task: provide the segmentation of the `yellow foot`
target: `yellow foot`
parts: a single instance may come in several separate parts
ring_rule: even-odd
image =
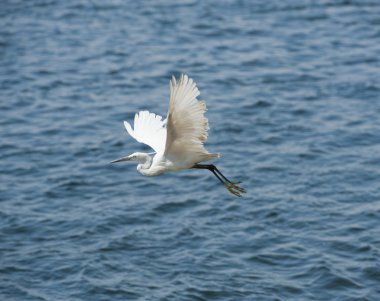
[[[236,185],[242,183],[240,182],[232,182],[230,183],[225,183],[224,185],[228,190],[228,191],[236,196],[240,197],[242,196],[241,193],[246,193],[246,191],[245,189],[238,186]]]

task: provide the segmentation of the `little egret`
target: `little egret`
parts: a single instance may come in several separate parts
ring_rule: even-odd
[[[239,182],[232,182],[225,177],[214,164],[199,164],[201,162],[219,158],[219,154],[207,152],[203,144],[208,136],[208,121],[205,117],[206,105],[204,101],[198,101],[197,97],[201,95],[194,81],[186,75],[181,75],[178,83],[173,75],[170,84],[170,97],[168,115],[164,121],[161,116],[145,111],[141,111],[135,114],[134,123],[134,128],[125,120],[124,125],[128,133],[139,142],[148,145],[153,149],[155,154],[153,158],[147,153],[137,152],[113,161],[111,163],[127,161],[138,161],[137,171],[146,176],[156,176],[166,172],[193,168],[210,170],[221,183],[233,194],[240,197],[241,193],[245,193],[244,189],[238,186]]]

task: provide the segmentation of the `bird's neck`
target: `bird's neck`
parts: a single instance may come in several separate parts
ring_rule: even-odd
[[[137,165],[137,169],[140,173],[144,174],[144,171],[148,170],[150,167],[152,163],[152,156],[151,158],[148,154],[144,154],[144,157],[142,158],[138,161],[140,163]]]

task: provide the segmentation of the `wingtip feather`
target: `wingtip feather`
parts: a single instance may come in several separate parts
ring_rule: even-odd
[[[124,126],[128,133],[131,137],[135,138],[133,129],[132,128],[130,124],[126,121],[124,121]]]

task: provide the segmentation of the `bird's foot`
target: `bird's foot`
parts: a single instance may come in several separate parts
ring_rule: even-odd
[[[229,185],[234,189],[242,193],[246,193],[246,190],[243,188],[238,186],[238,184],[242,183],[239,181],[237,182],[230,182]]]
[[[228,182],[223,185],[228,189],[228,191],[236,196],[241,197],[242,195],[240,194],[245,193],[246,193],[246,190],[243,188],[236,185],[242,183],[240,182]]]

